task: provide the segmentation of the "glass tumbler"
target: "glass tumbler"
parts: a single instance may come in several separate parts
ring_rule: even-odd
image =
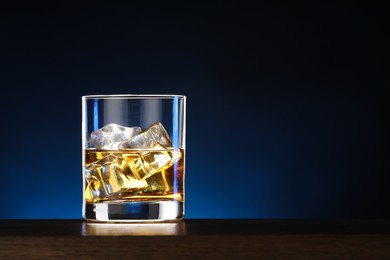
[[[82,145],[83,193],[83,216],[85,220],[93,222],[169,222],[182,220],[184,216],[185,139],[186,115],[186,97],[181,95],[140,95],[127,94],[123,95],[90,95],[82,97]]]

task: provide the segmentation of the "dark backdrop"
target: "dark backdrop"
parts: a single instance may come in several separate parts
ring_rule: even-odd
[[[1,151],[1,199],[0,218],[81,218],[81,96],[87,94],[144,93],[182,94],[187,96],[187,218],[389,218],[389,129],[388,96],[385,91],[388,84],[385,50],[388,46],[388,31],[385,27],[385,8],[379,4],[360,4],[301,3],[275,4],[271,2],[253,5],[243,3],[207,2],[166,3],[142,5],[137,3],[70,5],[66,2],[46,5],[24,4],[7,5],[0,8],[0,21]]]

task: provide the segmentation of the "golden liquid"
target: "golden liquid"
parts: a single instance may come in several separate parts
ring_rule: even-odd
[[[93,149],[85,151],[85,167],[84,171],[85,181],[85,188],[84,197],[86,202],[93,203],[105,201],[119,200],[130,201],[137,201],[170,200],[183,201],[184,154],[184,149],[180,149],[166,148],[168,149],[138,150],[95,150]]]

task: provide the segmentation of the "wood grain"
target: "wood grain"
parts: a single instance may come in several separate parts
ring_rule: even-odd
[[[180,224],[178,229],[167,229],[177,233],[152,235],[153,228],[149,228],[147,233],[143,235],[125,234],[118,231],[117,225],[112,226],[114,231],[110,233],[110,226],[106,227],[104,233],[85,233],[85,224],[80,220],[51,220],[29,221],[0,221],[0,259],[17,258],[31,258],[44,259],[69,257],[81,259],[177,259],[181,258],[200,259],[257,259],[261,257],[276,259],[288,258],[311,259],[315,258],[360,259],[381,259],[390,258],[390,234],[388,221],[327,221],[257,220],[186,220]]]

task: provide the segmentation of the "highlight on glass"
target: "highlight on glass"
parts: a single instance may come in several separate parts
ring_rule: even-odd
[[[124,95],[90,95],[82,97],[82,140],[83,200],[83,216],[85,220],[92,222],[171,222],[183,219],[184,214],[185,154],[186,97],[181,95],[140,95],[126,94]]]

